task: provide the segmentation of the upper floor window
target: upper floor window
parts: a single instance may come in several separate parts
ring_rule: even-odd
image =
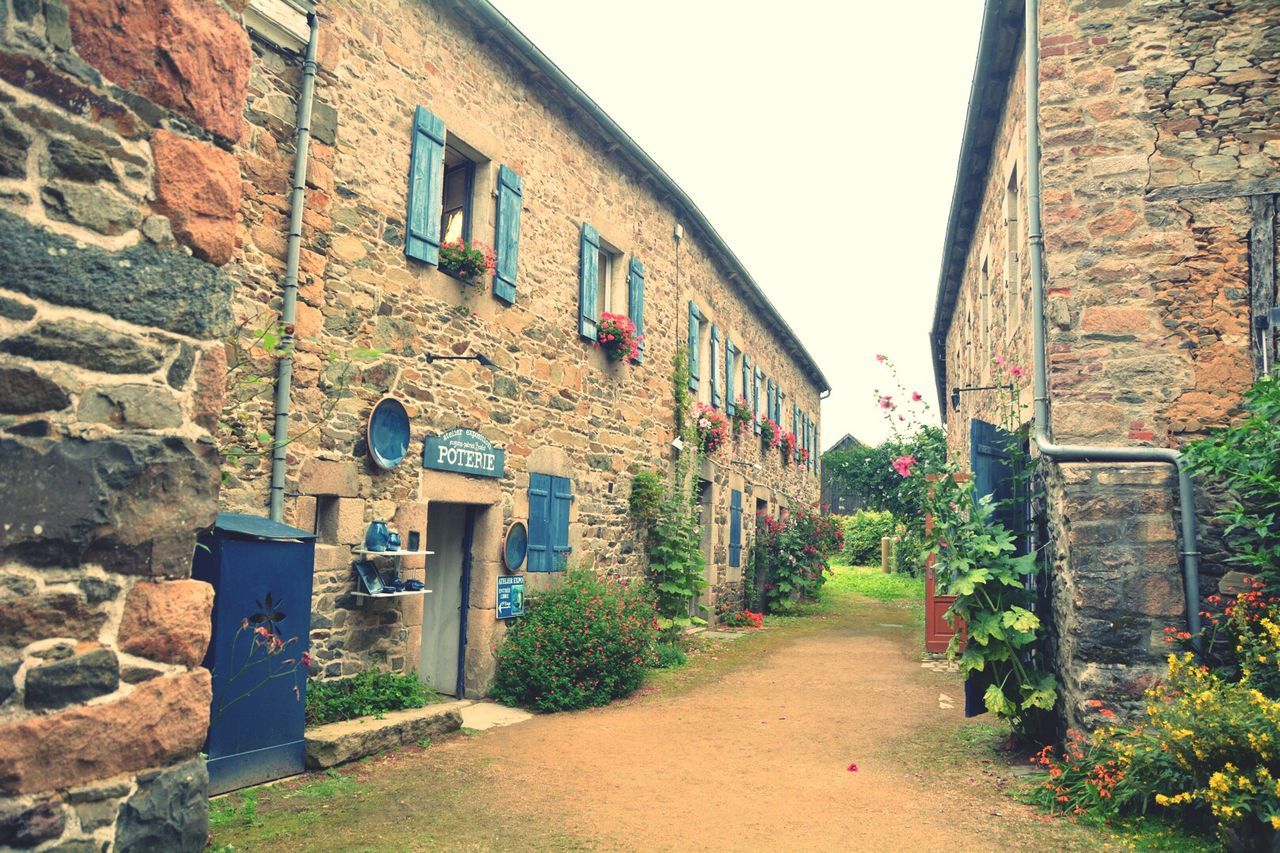
[[[470,242],[472,231],[472,198],[475,182],[476,164],[464,155],[452,144],[446,144],[444,152],[444,166],[442,195],[441,234],[442,243],[446,244],[461,240]]]

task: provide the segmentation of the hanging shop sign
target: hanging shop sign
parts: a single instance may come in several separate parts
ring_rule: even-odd
[[[524,610],[525,576],[498,576],[497,581],[497,619],[506,619],[523,616]]]
[[[428,436],[425,441],[424,458],[424,468],[489,477],[502,477],[504,473],[505,454],[503,449],[497,448],[479,432],[468,429],[453,429],[439,436]]]

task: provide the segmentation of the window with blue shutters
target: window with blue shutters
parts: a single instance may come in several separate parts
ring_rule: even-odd
[[[742,493],[737,490],[731,490],[729,529],[729,567],[740,567],[741,563],[742,539]]]
[[[563,570],[571,551],[568,538],[570,509],[573,498],[571,481],[563,477],[535,473],[531,473],[528,492],[529,504],[529,517],[528,572],[550,572]]]
[[[496,267],[493,282],[493,292],[495,297],[509,304],[516,300],[516,282],[522,199],[522,181],[519,175],[505,165],[499,167],[498,180],[495,239]]]
[[[439,255],[445,140],[445,126],[443,121],[421,105],[415,109],[410,157],[410,167],[407,205],[405,255],[430,264],[438,264]]]
[[[642,262],[633,256],[630,261],[628,273],[628,315],[636,329],[636,333],[639,338],[639,352],[634,361],[638,363],[642,362],[645,346],[644,338],[644,268]]]
[[[713,407],[719,408],[722,404],[721,387],[720,383],[721,375],[720,333],[717,325],[712,324],[710,331],[710,363],[711,377],[710,381],[711,395],[711,403]]]
[[[725,350],[725,410],[730,416],[734,415],[736,408],[735,384],[737,369],[737,349],[726,337]]]
[[[596,341],[598,336],[598,299],[600,240],[597,230],[588,223],[584,222],[581,227],[580,240],[580,289],[579,312],[579,335],[587,340]]]
[[[689,375],[688,386],[691,391],[697,392],[700,385],[699,367],[700,355],[700,336],[702,315],[694,301],[690,300],[688,304],[688,365]]]

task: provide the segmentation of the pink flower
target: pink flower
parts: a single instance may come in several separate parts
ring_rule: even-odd
[[[879,398],[879,404],[882,409],[888,410],[893,408],[892,396],[888,395],[884,395]]]
[[[847,768],[847,772],[858,772],[858,767],[856,763],[851,762]]]
[[[309,652],[303,652],[300,659],[300,662],[303,667],[310,667],[312,660],[311,656]]]
[[[1026,371],[1022,366],[1015,365],[1010,368],[1010,373],[1015,379],[1019,379],[1024,376]]]
[[[908,455],[906,456],[900,456],[892,462],[892,467],[901,477],[905,478],[910,476],[912,472],[912,468],[918,464],[914,455]]]
[[[1001,355],[997,354],[994,358],[996,365],[1002,368],[1006,366],[1006,359]]]
[[[877,362],[884,363],[886,360],[886,356],[882,354],[877,354],[875,357]]]
[[[913,391],[911,397],[912,402],[920,402],[923,398],[919,391]]]

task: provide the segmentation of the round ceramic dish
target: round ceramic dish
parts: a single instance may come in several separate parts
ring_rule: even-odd
[[[382,469],[391,469],[400,463],[408,453],[410,430],[410,420],[406,409],[400,401],[392,397],[385,397],[376,404],[369,417],[367,433],[367,444],[370,455],[375,464]]]
[[[528,548],[528,530],[524,521],[514,521],[510,525],[504,538],[503,558],[504,564],[509,571],[518,571],[524,563]]]

